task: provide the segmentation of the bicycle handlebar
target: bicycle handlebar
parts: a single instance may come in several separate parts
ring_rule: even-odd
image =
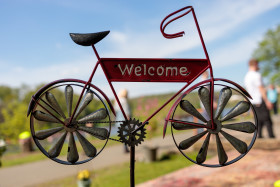
[[[170,39],[176,38],[178,37],[182,37],[185,33],[184,31],[178,32],[179,33],[169,34],[165,33],[164,31],[167,26],[167,25],[176,20],[186,15],[192,11],[193,11],[193,7],[192,6],[188,6],[186,7],[185,7],[174,12],[165,17],[161,23],[160,28],[162,34],[165,38]],[[185,10],[186,10],[189,9],[188,11],[172,19],[166,23],[164,23],[166,20],[176,14]]]
[[[176,37],[181,37],[186,33],[183,31],[176,33],[172,34],[168,34],[164,32],[164,31],[167,26],[174,21],[192,12],[195,23],[199,36],[204,52],[210,66],[210,77],[213,78],[213,73],[212,68],[208,54],[203,38],[200,30],[199,26],[194,10],[192,6],[187,6],[185,7],[180,9],[172,13],[165,17],[161,23],[160,28],[162,34],[165,38],[169,39],[178,38]],[[186,10],[187,10],[186,12],[181,14],[167,22],[166,23],[167,19],[168,19],[174,15],[179,13]]]

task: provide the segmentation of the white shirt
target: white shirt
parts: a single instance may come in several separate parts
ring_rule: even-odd
[[[254,100],[250,100],[252,104],[258,105],[262,103],[262,98],[261,93],[259,87],[259,86],[263,85],[262,80],[261,74],[259,72],[253,71],[249,71],[246,75],[244,80],[245,86],[247,90],[253,99]]]

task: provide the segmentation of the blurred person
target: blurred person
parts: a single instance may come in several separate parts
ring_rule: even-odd
[[[4,140],[4,139],[1,138],[1,135],[0,138],[0,168],[2,165],[1,158],[4,153],[6,150],[6,144]]]
[[[33,150],[32,140],[31,133],[29,131],[25,131],[19,134],[19,144],[21,148],[21,151],[24,152],[32,152]]]
[[[127,118],[130,118],[131,114],[130,105],[129,107],[128,100],[128,92],[125,88],[118,93],[118,97],[121,105],[122,106],[124,111],[127,116]],[[124,121],[125,119],[121,110],[116,100],[114,103],[114,107],[116,114],[116,121]],[[127,153],[129,152],[128,146],[125,143],[124,145],[124,152]],[[117,122],[115,123],[116,127],[119,127],[121,124],[121,122]]]
[[[278,92],[274,85],[272,84],[270,84],[267,91],[267,95],[268,99],[273,105],[273,111],[276,116],[278,112],[278,105],[277,107],[278,99]]]
[[[259,70],[258,61],[252,58],[249,62],[249,70],[246,75],[244,80],[246,89],[248,91],[252,98],[252,100],[250,100],[254,107],[256,112],[259,124],[258,134],[258,138],[262,138],[262,130],[264,125],[266,125],[268,132],[269,137],[271,138],[275,138],[272,127],[273,125],[270,114],[269,110],[273,107],[272,103],[268,100],[265,87],[264,87],[261,74],[257,71]]]

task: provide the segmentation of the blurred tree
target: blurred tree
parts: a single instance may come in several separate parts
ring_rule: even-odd
[[[25,86],[20,87],[22,88],[13,88],[6,86],[0,86],[0,131],[3,136],[8,139],[15,140],[17,140],[20,133],[25,130],[29,130],[28,120],[26,116],[27,108],[27,102],[24,102],[22,98],[23,98],[28,89],[30,89]]]
[[[7,86],[0,86],[0,123],[4,121],[4,118],[2,112],[1,112],[3,108],[5,108],[7,103],[8,103],[16,99],[18,99],[18,95],[19,91],[18,89],[14,89]]]
[[[0,86],[0,102],[1,104],[17,98],[18,98],[19,90],[20,89],[14,89],[7,86]]]
[[[4,120],[1,124],[0,122],[0,130],[5,138],[16,140],[18,139],[18,135],[22,132],[28,130],[29,132],[29,122],[27,117],[26,116],[27,107],[26,104],[19,102],[10,102],[6,107],[2,109],[2,113],[4,118]]]
[[[257,49],[253,52],[253,57],[257,59],[263,67],[261,71],[264,77],[268,77],[272,83],[280,84],[280,32],[280,25],[278,25],[275,29],[271,29],[267,31],[263,38],[261,42],[259,42]]]

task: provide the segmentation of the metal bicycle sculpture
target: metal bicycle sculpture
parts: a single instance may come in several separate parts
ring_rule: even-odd
[[[220,78],[214,78],[211,64],[197,20],[194,10],[190,5],[174,12],[165,17],[160,26],[161,32],[165,38],[170,39],[183,36],[184,32],[169,34],[165,33],[165,28],[172,22],[190,13],[192,13],[205,55],[205,59],[124,58],[100,58],[94,45],[108,35],[110,31],[86,34],[70,34],[73,41],[79,45],[92,47],[98,60],[88,80],[66,79],[57,80],[44,86],[33,95],[29,105],[30,125],[33,139],[40,150],[49,158],[61,164],[73,165],[85,163],[99,155],[106,145],[109,139],[118,141],[130,146],[131,186],[134,186],[134,175],[135,147],[143,142],[146,134],[145,127],[152,118],[180,94],[182,95],[174,102],[166,117],[162,135],[165,136],[167,125],[170,121],[173,138],[176,146],[185,157],[196,164],[209,167],[220,167],[234,163],[246,155],[255,142],[258,124],[255,111],[249,100],[250,96],[240,85],[229,80]],[[114,88],[112,82],[180,82],[186,84],[179,90],[143,122],[136,119],[129,119],[126,115]],[[125,119],[121,124],[118,130],[118,139],[110,138],[111,124],[116,122],[111,120],[110,114],[115,112],[110,100],[103,91],[91,82],[99,65],[102,69]],[[217,163],[208,163],[207,153],[210,141],[214,141],[218,157]],[[210,71],[210,78],[196,84],[186,91],[187,86],[192,83],[205,71]],[[197,144],[200,148],[195,160],[190,159],[188,150]],[[200,100],[204,107],[207,115],[200,113],[193,104],[194,100]],[[235,148],[236,154],[228,155],[223,145],[228,142]],[[61,156],[62,149],[68,141],[67,157]],[[189,130],[201,128],[205,130],[195,136]],[[185,116],[192,116],[200,120],[200,122],[194,122]],[[55,143],[51,146],[45,142],[50,139],[56,139]],[[251,111],[250,119],[244,118],[242,114]],[[184,138],[179,137],[175,131],[181,131],[185,133]],[[106,123],[108,128],[98,127],[99,123]],[[215,93],[219,92],[219,96],[215,100]],[[81,149],[76,145],[79,141]],[[216,102],[218,107],[213,107]]]

